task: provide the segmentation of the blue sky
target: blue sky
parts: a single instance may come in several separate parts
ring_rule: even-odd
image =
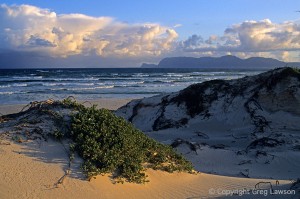
[[[300,12],[295,12],[300,9],[300,1],[296,0],[150,0],[101,0],[91,0],[84,2],[81,0],[74,0],[70,1],[66,0],[32,0],[22,1],[24,0],[14,1],[9,0],[1,2],[7,4],[25,4],[34,5],[43,8],[47,8],[59,14],[81,13],[87,15],[96,17],[103,16],[107,16],[115,18],[120,21],[131,23],[136,23],[153,22],[172,27],[177,24],[183,25],[176,29],[182,38],[187,37],[193,34],[201,34],[205,36],[212,34],[221,34],[228,26],[248,20],[258,20],[269,19],[273,22],[278,23],[289,20],[298,20],[300,17]]]
[[[4,31],[1,38],[4,48],[17,51],[43,52],[53,57],[62,57],[95,55],[106,59],[113,58],[129,60],[130,64],[144,62],[156,62],[163,57],[170,56],[219,56],[230,54],[245,58],[252,56],[262,56],[275,58],[288,61],[300,61],[299,51],[300,47],[300,27],[299,23],[300,15],[300,1],[296,0],[180,0],[151,0],[128,1],[116,0],[99,1],[91,0],[85,2],[77,0],[48,0],[14,1],[8,0],[1,3],[2,26],[0,22],[0,31]],[[48,24],[49,16],[53,22]],[[23,8],[21,4],[28,5]],[[71,15],[76,13],[81,15]]]

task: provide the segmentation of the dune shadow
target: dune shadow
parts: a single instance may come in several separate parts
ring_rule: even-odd
[[[48,139],[47,141],[41,140],[35,140],[23,143],[21,143],[22,145],[21,151],[13,151],[16,153],[22,154],[32,158],[36,161],[40,161],[48,164],[52,164],[59,165],[65,173],[69,172],[68,177],[74,178],[82,180],[87,180],[80,167],[83,161],[76,153],[74,158],[70,163],[69,152],[69,140],[64,140],[63,142],[57,141],[53,139]]]

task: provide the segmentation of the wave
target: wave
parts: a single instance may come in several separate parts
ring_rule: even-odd
[[[132,81],[127,81],[129,82],[116,82],[116,86],[118,84],[125,85],[129,85],[140,84],[144,84],[144,81],[140,81],[136,82]]]
[[[14,87],[24,87],[28,86],[28,84],[22,83],[15,83],[11,85]]]
[[[123,81],[134,80],[142,80],[142,78],[138,78],[134,77],[136,78],[129,77],[131,78],[117,77],[113,77],[109,76],[111,77],[103,77],[105,78],[101,77],[97,79],[100,81],[113,80]]]
[[[96,84],[93,83],[43,83],[40,85],[45,86],[49,86],[47,87],[51,86],[49,87],[54,86],[92,86]]]
[[[136,73],[138,74],[133,74],[132,77],[148,77],[151,75],[142,73]]]
[[[0,92],[0,95],[10,95],[15,94],[15,92]]]
[[[37,70],[18,71],[11,71],[0,74],[0,102],[23,101],[29,101],[40,100],[41,96],[44,97],[49,96],[53,98],[63,96],[75,95],[80,98],[85,99],[87,96],[96,99],[100,97],[107,96],[116,97],[138,95],[141,97],[163,93],[176,92],[192,84],[215,79],[233,79],[247,75],[253,75],[259,73],[255,71],[207,71],[190,71],[185,72],[174,70],[152,70],[149,72],[138,69],[121,70],[113,69],[90,70],[88,69],[46,69]]]
[[[4,88],[15,87],[27,87],[28,85],[29,84],[21,83],[12,83],[14,84],[0,85],[0,88]]]
[[[51,80],[58,82],[65,81],[97,81],[98,79],[99,78],[91,77],[89,78],[49,78],[44,80],[48,80],[46,81]]]
[[[164,74],[161,76],[168,77],[182,77],[185,75],[181,74],[171,73],[166,73],[168,74]]]
[[[41,79],[44,77],[42,76],[15,76],[11,77],[12,79],[25,80],[37,79]]]
[[[99,86],[95,87],[91,87],[75,88],[54,88],[49,90],[54,91],[59,91],[63,90],[68,91],[74,91],[87,90],[91,90],[102,89],[106,89],[113,88],[116,86]]]
[[[29,92],[19,91],[0,91],[0,95],[7,95],[20,94],[24,94]]]
[[[11,87],[11,85],[0,85],[0,88],[6,88]]]
[[[149,81],[145,81],[145,84],[162,84],[160,83],[166,84],[175,82],[177,80],[149,80],[151,81],[147,80]]]
[[[114,88],[122,88],[135,87],[148,87],[145,85],[115,85]]]
[[[76,88],[66,89],[71,91],[82,90],[92,90],[101,89],[105,89],[114,88],[114,86],[99,86],[97,87],[80,88]]]
[[[47,72],[47,73],[51,71],[47,70],[41,70],[39,69],[35,71],[40,72]]]

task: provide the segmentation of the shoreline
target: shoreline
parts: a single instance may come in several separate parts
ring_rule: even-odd
[[[78,100],[79,103],[84,103],[85,106],[89,107],[92,105],[97,105],[98,108],[105,108],[111,110],[115,110],[124,105],[125,105],[132,100],[134,100],[134,98],[110,98],[100,98],[96,100]],[[0,115],[5,115],[19,112],[28,104],[7,104],[3,105],[0,105]]]
[[[64,71],[52,71],[34,70],[36,69],[22,71],[22,73],[14,72],[0,74],[0,81],[3,81],[0,87],[0,106],[3,105],[25,104],[31,101],[38,101],[50,99],[62,99],[73,95],[78,101],[89,99],[93,101],[102,98],[120,98],[120,99],[149,97],[166,93],[176,92],[183,89],[192,84],[217,79],[235,79],[260,73],[266,70],[248,70],[242,71],[238,69],[232,70],[225,70],[211,69],[204,70],[194,69],[163,69],[158,71],[153,69],[146,71],[135,68],[130,70],[126,69],[102,69],[99,71],[95,70],[83,69],[76,70],[68,69]]]

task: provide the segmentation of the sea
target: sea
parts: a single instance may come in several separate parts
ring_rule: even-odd
[[[17,104],[27,104],[34,101],[40,101],[49,99],[60,100],[70,96],[74,97],[78,100],[95,100],[101,98],[139,98],[148,97],[165,93],[175,92],[185,88],[192,84],[199,83],[206,81],[217,79],[229,80],[257,74],[266,71],[262,69],[188,69],[184,68],[176,69],[138,68],[108,68],[88,69],[0,69],[0,105]]]

